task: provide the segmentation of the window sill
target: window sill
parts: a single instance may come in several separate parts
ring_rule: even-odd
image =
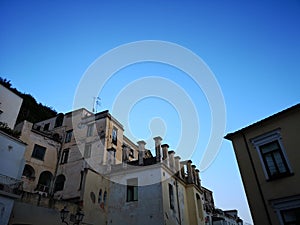
[[[279,180],[283,178],[285,178],[290,177],[294,175],[294,173],[286,173],[284,174],[280,174],[267,179],[266,181],[269,182]]]

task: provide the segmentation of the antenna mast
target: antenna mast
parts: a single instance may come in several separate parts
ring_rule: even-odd
[[[102,98],[97,97],[93,97],[93,107],[92,111],[93,113],[97,113],[97,106],[101,106],[101,101],[100,103],[101,99]]]

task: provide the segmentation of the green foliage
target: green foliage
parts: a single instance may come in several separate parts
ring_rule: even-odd
[[[57,115],[57,112],[51,107],[46,106],[40,103],[37,103],[34,97],[29,94],[22,93],[17,90],[16,88],[12,88],[12,86],[11,81],[4,78],[0,77],[0,84],[1,84],[19,96],[23,98],[23,101],[16,123],[17,124],[25,120],[35,123],[44,120],[48,119]]]
[[[17,138],[19,138],[20,134],[20,132],[15,131],[9,128],[7,124],[2,122],[0,122],[0,130],[7,134]]]

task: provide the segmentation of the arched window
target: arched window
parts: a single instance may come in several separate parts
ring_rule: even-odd
[[[55,183],[54,190],[54,192],[63,190],[65,182],[65,180],[66,180],[64,175],[60,174],[62,175],[57,176]]]
[[[105,205],[107,197],[107,192],[105,190],[103,197],[103,202]]]
[[[35,172],[33,167],[27,164],[26,164],[24,168],[22,176],[24,176],[29,179],[34,179],[35,177]]]
[[[39,191],[46,192],[48,193],[49,191],[51,181],[52,177],[53,176],[51,172],[47,171],[45,171],[41,173],[39,179],[38,184],[36,189]]]
[[[100,204],[102,200],[102,189],[100,189],[98,199],[98,203]]]
[[[198,210],[199,217],[202,219],[203,218],[202,209],[201,199],[198,193],[196,193],[197,208]]]

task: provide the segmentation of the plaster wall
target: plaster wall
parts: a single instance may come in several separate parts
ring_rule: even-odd
[[[23,101],[23,99],[2,85],[0,83],[0,121],[5,123],[12,129],[14,128],[19,112],[20,109]]]

